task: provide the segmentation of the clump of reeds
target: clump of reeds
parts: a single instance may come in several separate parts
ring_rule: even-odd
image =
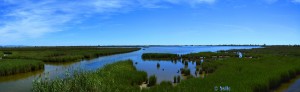
[[[44,63],[42,61],[34,60],[29,60],[13,59],[5,59],[7,60],[2,60],[0,63],[0,76],[4,76],[11,75],[19,73],[23,73],[28,72],[35,71],[39,70],[44,69]]]
[[[190,69],[181,69],[181,74],[183,74],[185,76],[189,76],[190,74]]]
[[[155,75],[153,75],[149,77],[149,79],[148,83],[149,81],[148,86],[154,86],[156,83],[157,79]]]
[[[176,60],[180,59],[180,56],[177,54],[163,53],[144,53],[142,56],[142,58],[148,60],[146,59],[153,60]]]

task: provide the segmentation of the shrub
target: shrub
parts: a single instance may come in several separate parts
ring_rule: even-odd
[[[155,75],[153,75],[149,77],[149,81],[148,86],[154,86],[156,83],[157,79]]]

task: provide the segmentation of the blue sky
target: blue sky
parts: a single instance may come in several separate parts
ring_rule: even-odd
[[[300,44],[300,0],[83,0],[7,0],[0,0],[0,45],[91,45],[188,45],[233,44]]]

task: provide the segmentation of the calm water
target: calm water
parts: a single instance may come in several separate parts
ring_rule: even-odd
[[[285,90],[283,91],[288,92],[300,92],[300,77],[295,81]]]
[[[196,63],[189,62],[187,67],[182,63],[180,61],[176,62],[164,61],[144,60],[143,61],[141,57],[143,53],[167,53],[182,54],[186,54],[194,52],[199,52],[210,51],[214,52],[219,50],[240,49],[244,49],[259,48],[254,46],[180,46],[176,47],[154,47],[144,48],[141,50],[129,53],[123,54],[114,55],[102,57],[95,59],[89,60],[85,60],[78,62],[73,63],[55,64],[45,64],[45,69],[42,71],[33,72],[3,77],[0,77],[0,92],[11,92],[20,91],[24,92],[29,91],[32,87],[32,81],[39,76],[43,77],[47,76],[51,78],[59,78],[63,77],[66,71],[71,71],[75,69],[94,70],[98,69],[104,66],[104,65],[120,61],[121,60],[125,60],[130,59],[138,63],[134,65],[138,70],[147,72],[149,76],[156,75],[158,83],[162,81],[173,81],[174,76],[182,75],[177,71],[183,68],[187,68],[191,70],[191,75],[198,77],[203,77],[203,76],[195,74],[196,70]],[[161,67],[157,68],[157,63],[159,63]]]
[[[282,84],[279,88],[274,91],[279,92],[300,92],[300,75],[295,78],[286,83]]]

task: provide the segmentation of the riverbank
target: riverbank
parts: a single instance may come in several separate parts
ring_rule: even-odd
[[[210,66],[216,67],[214,71],[210,73],[204,78],[190,78],[186,80],[183,80],[179,83],[174,86],[169,82],[162,82],[162,84],[151,87],[148,89],[144,89],[141,91],[160,92],[166,92],[164,91],[173,92],[185,91],[194,92],[203,91],[207,92],[222,91],[246,92],[263,92],[270,91],[275,88],[277,88],[280,84],[293,78],[299,73],[300,67],[300,58],[299,60],[300,52],[300,47],[275,46],[277,47],[270,47],[260,48],[240,50],[230,50],[225,52],[239,52],[244,53],[246,57],[239,58],[235,57],[229,57],[225,59],[221,59],[210,61],[204,61],[204,63],[200,66],[209,68]],[[135,90],[125,90],[128,91],[137,91]],[[109,85],[115,85],[114,83]],[[123,72],[125,71],[119,70]],[[125,81],[126,79],[122,80]],[[254,58],[248,58],[253,57]]]
[[[33,82],[33,92],[78,92],[76,91],[83,92],[113,92],[132,91],[136,91],[136,92],[140,90],[139,85],[140,84],[141,84],[147,80],[147,75],[145,72],[137,71],[135,67],[133,66],[133,62],[130,60],[125,60],[127,61],[122,61],[112,64],[104,66],[103,68],[94,72],[84,72],[76,73],[75,71],[75,74],[63,79],[57,79],[53,80],[43,79],[39,78]],[[68,75],[68,73],[65,74]]]
[[[34,71],[43,70],[44,68],[44,62],[56,63],[80,61],[86,59],[90,59],[99,57],[104,56],[116,54],[126,53],[134,51],[140,50],[140,48],[108,48],[88,47],[15,47],[11,48],[0,48],[0,54],[1,52],[0,61],[0,76],[6,76],[21,73],[25,73]]]

